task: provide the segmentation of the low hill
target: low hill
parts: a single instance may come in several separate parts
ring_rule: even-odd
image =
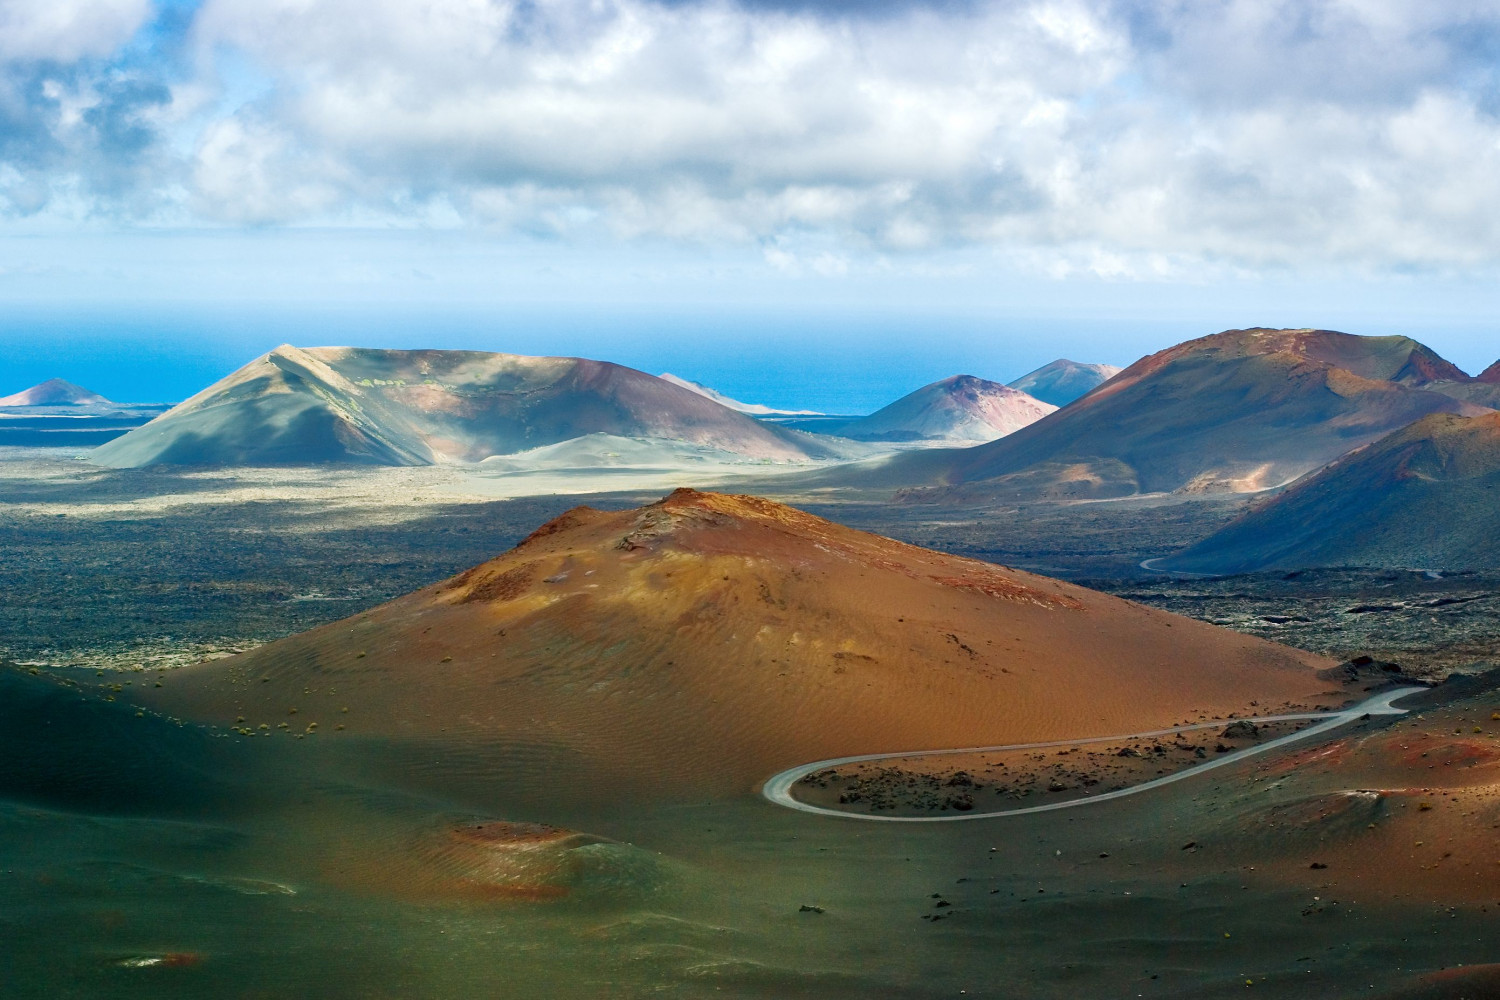
[[[1500,409],[1500,382],[1479,377],[1463,381],[1452,381],[1433,383],[1430,388],[1462,400],[1491,409]]]
[[[1322,700],[1327,687],[1315,672],[1332,664],[1319,657],[1046,578],[922,549],[846,528],[763,499],[679,490],[656,504],[617,513],[578,508],[547,524],[496,560],[357,616],[232,657],[176,671],[136,696],[177,716],[215,722],[252,737],[299,733],[325,740],[380,736],[455,747],[431,756],[461,761],[460,746],[507,746],[563,762],[588,795],[618,794],[619,781],[660,794],[744,793],[768,775],[793,764],[841,754],[1023,741],[1150,729],[1182,720]]]
[[[735,411],[755,416],[822,416],[821,411],[797,409],[780,409],[758,404],[745,403],[699,383],[685,379],[669,373],[662,373],[658,378],[694,392]]]
[[[1363,337],[1325,330],[1254,329],[1228,331],[1181,344],[1140,360],[1102,386],[1058,412],[996,442],[965,450],[896,457],[877,471],[884,482],[948,484],[947,491],[907,494],[913,499],[998,496],[1111,497],[1140,493],[1254,491],[1286,483],[1432,412],[1478,415],[1487,408],[1448,395],[1434,387],[1470,378],[1418,342],[1405,337]]]
[[[1157,562],[1161,568],[1214,573],[1325,566],[1357,566],[1456,570],[1500,567],[1500,411],[1470,418],[1447,414],[1432,415],[1346,456],[1181,553]]]
[[[96,393],[60,379],[52,379],[29,389],[0,399],[0,445],[47,448],[91,448],[115,439],[144,424],[169,408],[167,404],[115,403]]]
[[[1438,373],[1426,387],[1475,404],[1493,409],[1500,409],[1500,361],[1496,363],[1477,376],[1469,377],[1452,365]]]
[[[1007,386],[968,375],[956,375],[920,388],[869,416],[849,422],[838,429],[839,436],[866,441],[916,441],[987,442],[1011,433],[1054,411],[1056,407]]]
[[[69,406],[108,406],[112,403],[103,396],[64,380],[53,378],[20,392],[0,398],[0,407]]]
[[[1057,407],[1063,407],[1091,391],[1123,370],[1116,365],[1080,363],[1065,359],[1059,359],[1041,367],[1010,383],[1011,387]]]
[[[449,461],[477,461],[598,433],[679,441],[759,460],[800,461],[822,453],[811,439],[761,423],[678,386],[638,371],[601,361],[442,350],[393,351],[341,347],[300,349],[286,344],[243,367],[144,426],[92,452],[91,461],[121,468],[159,464],[264,465],[340,463],[420,465]]]

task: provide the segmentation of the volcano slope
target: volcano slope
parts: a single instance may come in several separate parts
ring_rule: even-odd
[[[364,736],[544,747],[570,757],[598,795],[599,782],[629,781],[642,794],[740,793],[788,765],[844,754],[1051,739],[1128,732],[1244,711],[1281,711],[1329,700],[1328,684],[1315,676],[1332,661],[1045,578],[917,548],[840,526],[763,499],[680,490],[650,506],[611,514],[580,507],[545,525],[510,552],[457,576],[362,614],[240,655],[179,670],[144,695],[152,706],[254,735],[315,734],[318,741]]]
[[[627,367],[587,359],[535,357],[469,351],[364,349],[344,347],[302,348],[284,345],[250,363],[138,429],[93,451],[91,462],[116,468],[161,465],[303,465],[342,463],[406,466],[482,459],[536,448],[596,433],[684,442],[756,459],[794,461],[825,454],[814,438],[764,424],[682,387]]]
[[[1457,398],[1494,409],[1500,409],[1500,361],[1498,361],[1473,378],[1466,377],[1455,379],[1451,378],[1434,382],[1431,387],[1436,390]]]
[[[1438,387],[1471,382],[1470,377],[1417,342],[1405,337],[1363,337],[1323,330],[1256,329],[1228,331],[1175,346],[1143,359],[1069,406],[1000,440],[975,448],[898,456],[876,469],[850,473],[889,485],[946,484],[934,491],[908,493],[907,500],[930,501],[1020,497],[1075,499],[1177,491],[1188,493],[1255,491],[1288,482],[1432,412],[1479,415],[1488,408],[1441,392]]]
[[[1500,411],[1471,418],[1436,413],[1341,459],[1295,485],[1185,551],[1156,563],[1162,568],[1222,574],[1274,569],[1338,566],[1464,570],[1493,568],[1500,559]]]
[[[839,435],[857,440],[987,442],[1011,433],[1056,410],[1056,406],[1042,401],[1014,388],[968,375],[956,375],[922,387],[870,415],[848,423],[839,429]]]
[[[1057,407],[1062,407],[1083,396],[1124,370],[1114,365],[1094,363],[1080,363],[1065,359],[1058,359],[1033,371],[1010,383],[1009,386]]]
[[[0,398],[0,408],[17,407],[60,406],[111,406],[111,401],[89,390],[61,379],[53,378],[17,393]]]
[[[1402,700],[1410,714],[1398,720],[1357,725],[1334,739],[1257,765],[1253,779],[1227,791],[1216,816],[1196,832],[1225,845],[1228,860],[1246,861],[1268,877],[1289,882],[1305,881],[1313,871],[1325,901],[1356,893],[1360,901],[1408,899],[1421,903],[1495,903],[1500,887],[1500,712],[1496,712],[1499,675],[1474,675]]]

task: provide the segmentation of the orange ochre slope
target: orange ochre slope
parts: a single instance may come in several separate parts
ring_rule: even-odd
[[[1416,708],[1405,718],[1370,732],[1350,734],[1335,741],[1262,764],[1252,785],[1269,777],[1289,799],[1285,806],[1271,808],[1259,822],[1240,826],[1240,835],[1259,829],[1274,834],[1275,856],[1257,858],[1259,868],[1286,879],[1321,886],[1324,897],[1363,900],[1393,898],[1438,905],[1468,901],[1489,904],[1500,902],[1500,707],[1491,691],[1436,707]]]
[[[742,791],[786,766],[838,755],[1007,743],[1130,732],[1235,713],[1259,714],[1343,699],[1315,676],[1323,658],[1036,575],[919,548],[850,529],[765,499],[679,490],[653,505],[616,513],[580,507],[556,518],[499,558],[352,618],[175,673],[149,697],[162,710],[255,734],[304,733],[321,740],[358,735],[531,743],[579,754],[600,776],[656,774],[667,787]]]

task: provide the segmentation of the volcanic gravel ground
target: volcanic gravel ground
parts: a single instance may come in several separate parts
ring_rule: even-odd
[[[795,787],[796,798],[812,804],[855,812],[918,815],[935,812],[988,811],[1071,800],[1136,785],[1192,766],[1221,754],[1243,749],[1301,728],[1306,722],[1254,723],[1239,722],[1222,728],[1198,730],[1164,736],[1025,750],[898,758],[844,765],[810,773]]]

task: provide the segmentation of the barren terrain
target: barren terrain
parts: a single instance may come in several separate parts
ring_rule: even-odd
[[[940,812],[963,813],[1077,800],[1096,794],[1120,790],[1193,767],[1218,755],[1240,750],[1303,728],[1311,723],[1291,722],[1228,722],[1224,726],[1153,737],[1132,738],[1040,748],[888,758],[827,768],[807,775],[796,786],[797,800],[856,813],[899,815],[928,815]]]
[[[563,495],[496,500],[457,467],[224,470],[108,470],[88,465],[64,449],[0,449],[0,532],[8,557],[0,567],[0,655],[15,661],[98,667],[182,664],[243,649],[360,611],[476,564],[515,544],[538,524],[581,502],[602,509],[622,509],[655,499],[661,491]],[[1140,561],[1163,556],[1215,531],[1244,508],[1243,497],[1148,497],[1106,502],[944,508],[892,505],[884,493],[788,491],[779,498],[836,521],[922,546],[1069,579],[1146,604],[1343,660],[1362,655],[1399,663],[1419,677],[1500,666],[1500,573],[1435,574],[1384,570],[1324,570],[1206,579],[1179,578],[1140,569]]]
[[[493,991],[497,968],[546,996],[935,997],[943,996],[1224,998],[1254,991],[1285,997],[1374,996],[1392,1000],[1476,995],[1493,983],[1498,719],[1495,678],[1452,679],[1401,719],[1378,718],[1148,794],[1036,816],[956,824],[866,824],[790,812],[733,783],[672,803],[638,801],[590,775],[567,745],[518,733],[480,741],[432,731],[401,740],[345,727],[338,684],[304,683],[274,715],[185,725],[137,707],[138,694],[172,690],[184,674],[161,668],[255,646],[358,614],[492,558],[583,497],[560,496],[498,502],[469,492],[454,468],[234,472],[98,470],[58,451],[0,452],[2,656],[37,666],[0,672],[0,739],[9,766],[0,773],[0,928],[9,994],[21,997],[303,995],[337,998],[481,996]],[[1180,581],[1138,566],[1205,535],[1235,515],[1237,499],[1172,497],[993,509],[888,506],[880,496],[842,493],[796,499],[815,512],[876,533],[1074,578],[1133,600],[1323,653],[1373,661],[1328,677],[1329,690],[1361,691],[1392,660],[1429,675],[1478,670],[1495,656],[1498,577],[1353,570]],[[928,764],[903,761],[900,776],[844,769],[816,794],[885,795],[897,781],[921,813],[937,794],[1038,802],[1187,767],[1252,741],[1224,724],[1191,736]],[[620,511],[660,494],[588,496],[591,507]],[[432,677],[460,662],[451,650],[417,664]]]

